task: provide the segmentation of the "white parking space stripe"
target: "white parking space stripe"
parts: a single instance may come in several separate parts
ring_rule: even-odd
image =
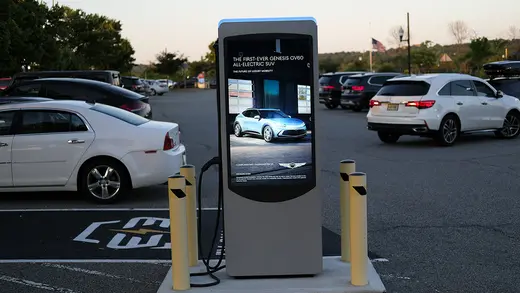
[[[70,289],[57,287],[42,283],[34,282],[29,280],[21,279],[3,275],[0,275],[0,281],[11,282],[9,283],[14,283],[25,286],[35,288],[49,291],[53,292],[66,293],[78,293],[78,292]],[[17,292],[22,292],[25,290],[21,290]]]
[[[74,272],[82,273],[92,275],[109,278],[124,280],[131,282],[142,283],[153,283],[160,284],[160,282],[146,282],[135,279],[122,276],[115,275],[109,274],[99,271],[91,270],[75,267],[57,264],[45,263],[41,265],[43,266],[53,268],[66,270]]]
[[[0,212],[55,212],[76,211],[168,211],[168,208],[71,208],[69,209],[0,209]],[[201,210],[218,210],[218,208],[204,208]]]
[[[171,260],[134,259],[6,259],[4,260],[0,260],[0,264],[19,263],[28,263],[32,264],[49,263],[149,263],[153,264],[164,263],[171,263]]]
[[[377,259],[372,259],[371,261],[372,263],[381,262],[389,262],[389,260],[384,258],[375,258]]]

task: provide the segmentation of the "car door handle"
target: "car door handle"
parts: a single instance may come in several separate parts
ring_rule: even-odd
[[[483,102],[480,104],[484,105],[488,105],[488,103],[487,102]]]
[[[5,147],[9,145],[6,143],[0,143],[0,147]]]
[[[457,102],[457,105],[463,105],[463,103],[461,102]]]
[[[66,141],[70,144],[76,144],[85,143],[85,140],[76,139],[73,139]]]

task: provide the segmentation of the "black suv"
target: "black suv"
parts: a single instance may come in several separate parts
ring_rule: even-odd
[[[4,91],[0,92],[0,100],[7,99],[12,100],[17,98],[38,97],[47,98],[55,100],[81,100],[89,102],[96,102],[124,109],[149,119],[152,119],[152,112],[151,107],[148,102],[148,97],[142,95],[125,89],[121,87],[102,82],[84,79],[62,78],[45,78],[40,79],[20,81],[16,84],[11,86]]]
[[[122,76],[121,78],[122,86],[127,89],[138,93],[142,93],[144,94],[146,93],[146,89],[144,83],[142,82],[140,78],[136,77]]]
[[[354,111],[358,112],[364,109],[368,109],[370,100],[379,90],[387,80],[400,76],[405,76],[400,73],[365,73],[363,74],[352,75],[347,78],[342,87],[341,106],[344,109],[351,109]]]
[[[487,81],[497,90],[501,90],[504,94],[520,98],[520,61],[500,61],[489,63],[484,65],[483,68],[486,74],[491,78]]]
[[[344,81],[351,75],[363,73],[364,72],[335,72],[333,73],[327,73],[320,75],[319,84],[319,100],[320,104],[324,104],[328,109],[333,109],[337,108],[340,104],[341,92],[341,87]]]

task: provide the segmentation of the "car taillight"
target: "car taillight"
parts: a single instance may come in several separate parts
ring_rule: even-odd
[[[164,139],[163,150],[166,151],[173,149],[175,146],[175,144],[173,140],[170,136],[167,132]]]
[[[352,90],[355,91],[362,91],[364,90],[364,86],[352,86]]]
[[[134,101],[136,102],[131,102],[123,105],[119,107],[121,108],[128,111],[133,112],[141,110],[145,107],[145,103],[143,103],[139,101]]]
[[[424,101],[409,101],[404,105],[407,107],[415,107],[419,109],[426,109],[430,108],[434,106],[435,102],[434,100],[426,100]]]
[[[343,91],[347,88],[345,86],[341,86],[341,91]]]
[[[334,86],[329,86],[331,85],[327,86],[323,86],[323,89],[326,90],[330,90],[334,89]]]
[[[375,106],[380,106],[381,104],[379,101],[375,100],[370,100],[369,103],[369,107],[371,108]]]

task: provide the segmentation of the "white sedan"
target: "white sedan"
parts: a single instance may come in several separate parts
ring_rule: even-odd
[[[5,192],[61,191],[78,191],[89,198],[104,203],[111,202],[127,194],[130,189],[167,183],[168,177],[179,172],[181,166],[186,162],[184,145],[180,142],[180,133],[178,124],[165,122],[153,121],[124,110],[103,104],[95,104],[82,101],[44,101],[0,105],[0,191]]]
[[[169,89],[167,85],[154,80],[145,80],[145,81],[150,87],[150,94],[153,96],[158,95],[162,96],[165,93],[169,92]]]
[[[493,131],[499,138],[516,138],[520,133],[520,103],[519,99],[504,94],[494,88],[484,80],[473,76],[462,74],[427,74],[397,78],[389,80],[370,101],[370,109],[367,115],[368,129],[377,132],[380,140],[386,143],[394,143],[403,135],[415,135],[435,138],[442,145],[448,146],[454,144],[461,134],[484,131]]]

